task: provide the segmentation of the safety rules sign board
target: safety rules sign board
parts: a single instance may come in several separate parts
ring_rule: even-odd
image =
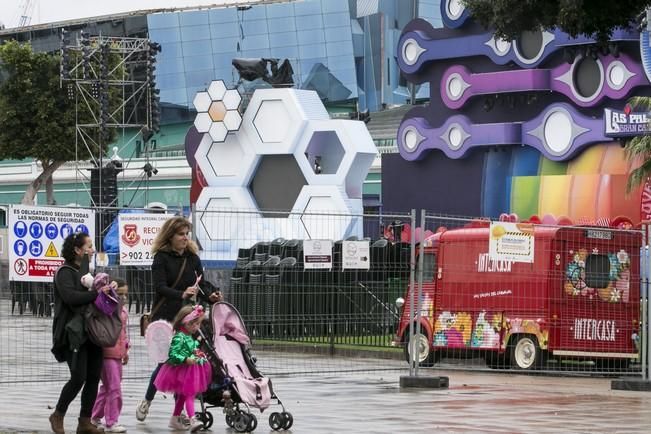
[[[148,266],[152,264],[153,258],[151,250],[156,235],[166,220],[173,216],[169,214],[137,213],[122,213],[118,215],[119,229],[119,261],[120,265],[125,265]]]
[[[64,261],[60,255],[63,241],[70,233],[81,232],[88,233],[94,241],[95,233],[95,214],[92,210],[81,208],[40,207],[20,205],[11,205],[9,211],[8,223],[9,277],[12,281],[51,282],[55,272]]]

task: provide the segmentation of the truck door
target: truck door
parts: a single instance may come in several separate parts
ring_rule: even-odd
[[[593,358],[624,358],[634,356],[635,350],[631,337],[636,330],[636,321],[638,313],[638,287],[631,277],[637,272],[638,268],[634,261],[639,260],[635,251],[629,251],[639,248],[619,241],[619,235],[615,231],[586,229],[582,231],[587,235],[562,241],[565,247],[562,253],[563,273],[561,277],[560,302],[557,306],[559,342],[557,348],[562,351],[554,351],[557,355],[582,356]]]

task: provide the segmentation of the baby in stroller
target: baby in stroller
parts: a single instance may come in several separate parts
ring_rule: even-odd
[[[262,412],[270,406],[274,400],[282,407],[282,412],[272,412],[269,417],[269,425],[273,430],[288,429],[293,425],[293,418],[273,391],[271,380],[261,375],[255,365],[255,360],[250,353],[250,339],[240,314],[234,306],[226,302],[220,302],[211,306],[210,321],[205,322],[200,332],[202,336],[202,348],[211,364],[213,373],[211,382],[206,391],[201,395],[201,411],[196,414],[206,428],[212,426],[214,419],[208,408],[223,407],[226,424],[239,432],[251,432],[257,427],[257,417],[250,412],[251,407],[258,408]]]

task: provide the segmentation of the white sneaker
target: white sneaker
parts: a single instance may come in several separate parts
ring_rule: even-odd
[[[113,433],[126,433],[127,431],[127,429],[123,426],[118,424],[112,425],[114,426],[108,427],[108,426],[104,428],[104,432]]]
[[[185,424],[182,417],[180,416],[172,416],[169,423],[169,427],[175,430],[180,430],[187,431],[190,427],[189,425]]]
[[[137,420],[142,422],[146,419],[151,403],[151,401],[146,400],[142,400],[138,405],[136,411],[136,416]]]
[[[199,430],[204,428],[203,422],[199,419],[197,415],[195,414],[190,420],[190,430],[191,432],[195,432]]]
[[[97,418],[93,419],[91,419],[91,423],[97,427],[99,427],[98,428],[103,426],[101,419]]]

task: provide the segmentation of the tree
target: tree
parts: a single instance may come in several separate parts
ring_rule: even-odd
[[[21,44],[15,41],[9,41],[0,46],[0,159],[34,159],[41,165],[42,171],[27,187],[21,203],[33,205],[35,196],[45,182],[46,187],[47,203],[54,204],[52,185],[52,174],[67,161],[88,160],[100,150],[86,146],[75,146],[76,126],[79,116],[91,122],[89,113],[76,113],[75,100],[69,98],[66,86],[60,87],[60,63],[58,55],[34,52],[29,44]]]
[[[461,0],[471,15],[486,28],[493,29],[496,35],[509,41],[517,38],[522,32],[536,30],[540,28],[550,30],[554,28],[558,28],[574,37],[581,35],[594,36],[601,42],[606,42],[616,28],[629,26],[641,12],[651,5],[651,1],[647,0],[524,0]]]
[[[630,192],[639,186],[643,185],[651,176],[651,136],[645,135],[637,136],[625,141],[625,153],[628,160],[634,163],[641,162],[641,164],[630,172],[627,183],[627,192]],[[643,111],[648,113],[651,109],[651,97],[634,97],[630,99],[629,103],[637,111]]]

